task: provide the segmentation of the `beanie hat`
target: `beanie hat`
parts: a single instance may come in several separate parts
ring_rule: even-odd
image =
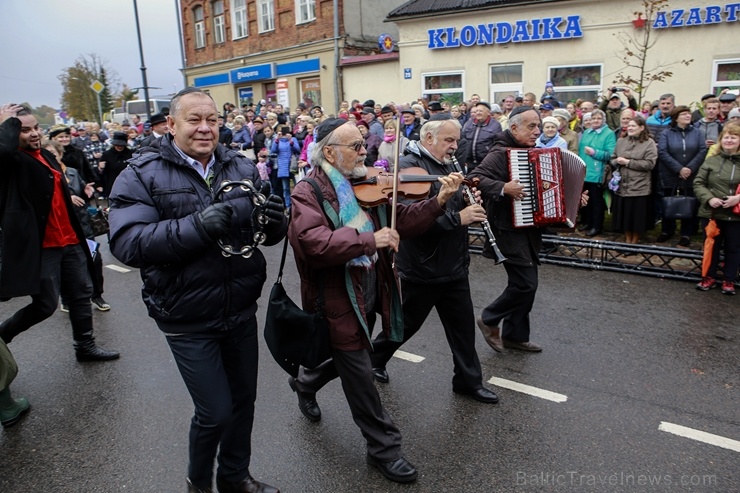
[[[547,116],[542,119],[542,124],[550,123],[554,124],[558,129],[560,125],[559,121],[556,117],[552,116]]]

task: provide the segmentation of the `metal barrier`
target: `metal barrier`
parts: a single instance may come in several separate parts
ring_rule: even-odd
[[[543,263],[600,270],[629,273],[671,279],[694,281],[701,280],[702,252],[697,250],[646,245],[633,245],[617,242],[556,235],[543,235],[543,244],[540,258]],[[474,253],[482,253],[486,240],[483,230],[479,228],[469,228],[470,251]]]

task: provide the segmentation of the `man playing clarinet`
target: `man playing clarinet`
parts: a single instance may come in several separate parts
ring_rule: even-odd
[[[452,384],[453,392],[470,397],[483,403],[495,403],[499,401],[496,394],[482,385],[482,372],[475,346],[474,316],[468,274],[470,260],[468,248],[468,224],[485,220],[485,210],[478,204],[465,204],[462,191],[458,191],[447,203],[445,214],[437,218],[433,226],[422,235],[402,240],[396,260],[402,287],[404,322],[404,336],[401,342],[393,342],[382,332],[374,340],[372,358],[374,379],[385,384],[390,380],[385,366],[396,350],[419,330],[433,308],[437,310],[453,355],[454,373]],[[422,167],[431,175],[445,175],[456,170],[451,160],[460,139],[460,124],[448,114],[433,115],[422,128],[420,141],[410,143],[406,154],[400,161],[400,168]],[[437,196],[440,188],[439,184],[433,184],[429,197]]]
[[[497,135],[490,151],[480,164],[468,175],[469,179],[479,178],[478,186],[487,208],[488,219],[502,252],[507,259],[504,263],[509,282],[503,293],[492,303],[485,308],[476,321],[490,347],[500,353],[505,347],[522,351],[541,352],[543,348],[530,342],[530,323],[529,314],[533,305],[538,284],[539,254],[542,242],[542,229],[537,227],[514,228],[512,220],[512,200],[522,200],[526,193],[517,180],[510,180],[507,148],[533,148],[540,133],[540,115],[529,106],[522,106],[514,109],[509,116],[509,129]]]

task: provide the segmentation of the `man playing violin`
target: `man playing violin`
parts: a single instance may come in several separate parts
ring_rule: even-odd
[[[390,380],[385,366],[396,350],[419,330],[433,308],[437,310],[453,355],[454,371],[452,382],[453,392],[470,397],[483,403],[495,403],[499,401],[496,394],[483,386],[481,366],[475,347],[475,322],[468,275],[470,259],[468,248],[468,224],[486,220],[485,210],[478,204],[466,204],[461,190],[448,201],[446,210],[425,233],[413,238],[404,238],[401,242],[396,262],[402,283],[404,318],[404,337],[402,341],[391,340],[386,334],[380,333],[373,342],[374,351],[371,356],[374,378],[384,384]],[[452,158],[458,146],[461,128],[459,122],[446,114],[433,115],[422,127],[419,141],[410,142],[404,157],[400,159],[400,168],[421,167],[431,175],[445,174],[455,170]],[[433,197],[442,190],[434,185],[428,196]]]
[[[464,177],[456,172],[440,178],[440,192],[433,198],[407,205],[397,204],[397,230],[389,227],[392,205],[383,204],[368,208],[358,203],[349,180],[366,175],[364,139],[356,127],[341,119],[329,119],[318,125],[316,141],[309,157],[312,171],[294,187],[292,217],[288,234],[301,280],[302,303],[305,310],[313,312],[317,300],[319,279],[323,280],[325,311],[328,322],[332,357],[315,369],[300,368],[298,377],[289,379],[290,387],[297,392],[300,412],[309,420],[315,422],[321,420],[321,412],[316,400],[316,392],[334,378],[339,377],[354,420],[367,442],[367,462],[390,480],[403,483],[415,481],[417,469],[401,455],[401,433],[383,407],[373,381],[370,354],[370,338],[375,320],[379,313],[383,333],[392,341],[403,341],[403,317],[398,281],[391,264],[391,250],[397,251],[400,239],[420,234],[433,225],[436,218],[445,214],[444,204],[456,193]],[[311,180],[320,188],[323,202],[317,196]]]

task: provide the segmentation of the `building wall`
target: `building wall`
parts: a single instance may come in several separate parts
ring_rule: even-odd
[[[423,74],[449,71],[461,73],[465,99],[475,92],[485,99],[492,99],[491,66],[499,64],[522,64],[522,92],[534,92],[539,98],[551,74],[549,66],[566,66],[601,65],[601,79],[598,85],[599,91],[611,87],[623,64],[615,55],[621,48],[615,35],[621,32],[631,34],[637,33],[632,21],[642,2],[637,0],[614,2],[576,0],[549,4],[538,4],[536,8],[518,7],[491,9],[468,13],[437,15],[428,18],[398,21],[400,58],[397,68],[385,67],[383,87],[395,87],[394,101],[411,101],[419,97],[423,90]],[[664,82],[654,82],[649,88],[645,99],[654,99],[666,92],[674,92],[678,102],[686,104],[696,101],[704,94],[712,91],[712,75],[715,59],[740,59],[740,46],[736,41],[740,26],[739,21],[725,22],[729,15],[723,14],[721,23],[680,27],[659,30],[657,43],[648,56],[652,63],[669,63],[683,59],[695,59],[689,66],[675,65],[669,68],[674,74]],[[438,49],[430,49],[429,30],[454,27],[459,35],[464,25],[476,26],[483,23],[512,23],[523,20],[573,16],[579,16],[583,36],[578,38]],[[366,80],[374,80],[376,65],[350,67],[345,70],[345,90],[348,95],[367,92]],[[724,9],[730,2],[671,0],[669,10],[699,8],[700,17],[705,17],[707,6],[718,5]],[[404,72],[409,70],[412,78],[404,78]],[[686,13],[683,17],[684,22],[690,17]]]
[[[407,100],[400,98],[398,79],[398,61],[387,61],[389,62],[374,63],[358,66],[345,67],[343,72],[345,92],[345,99],[349,101],[357,98],[360,102],[372,99],[381,104],[392,102],[400,103]]]

